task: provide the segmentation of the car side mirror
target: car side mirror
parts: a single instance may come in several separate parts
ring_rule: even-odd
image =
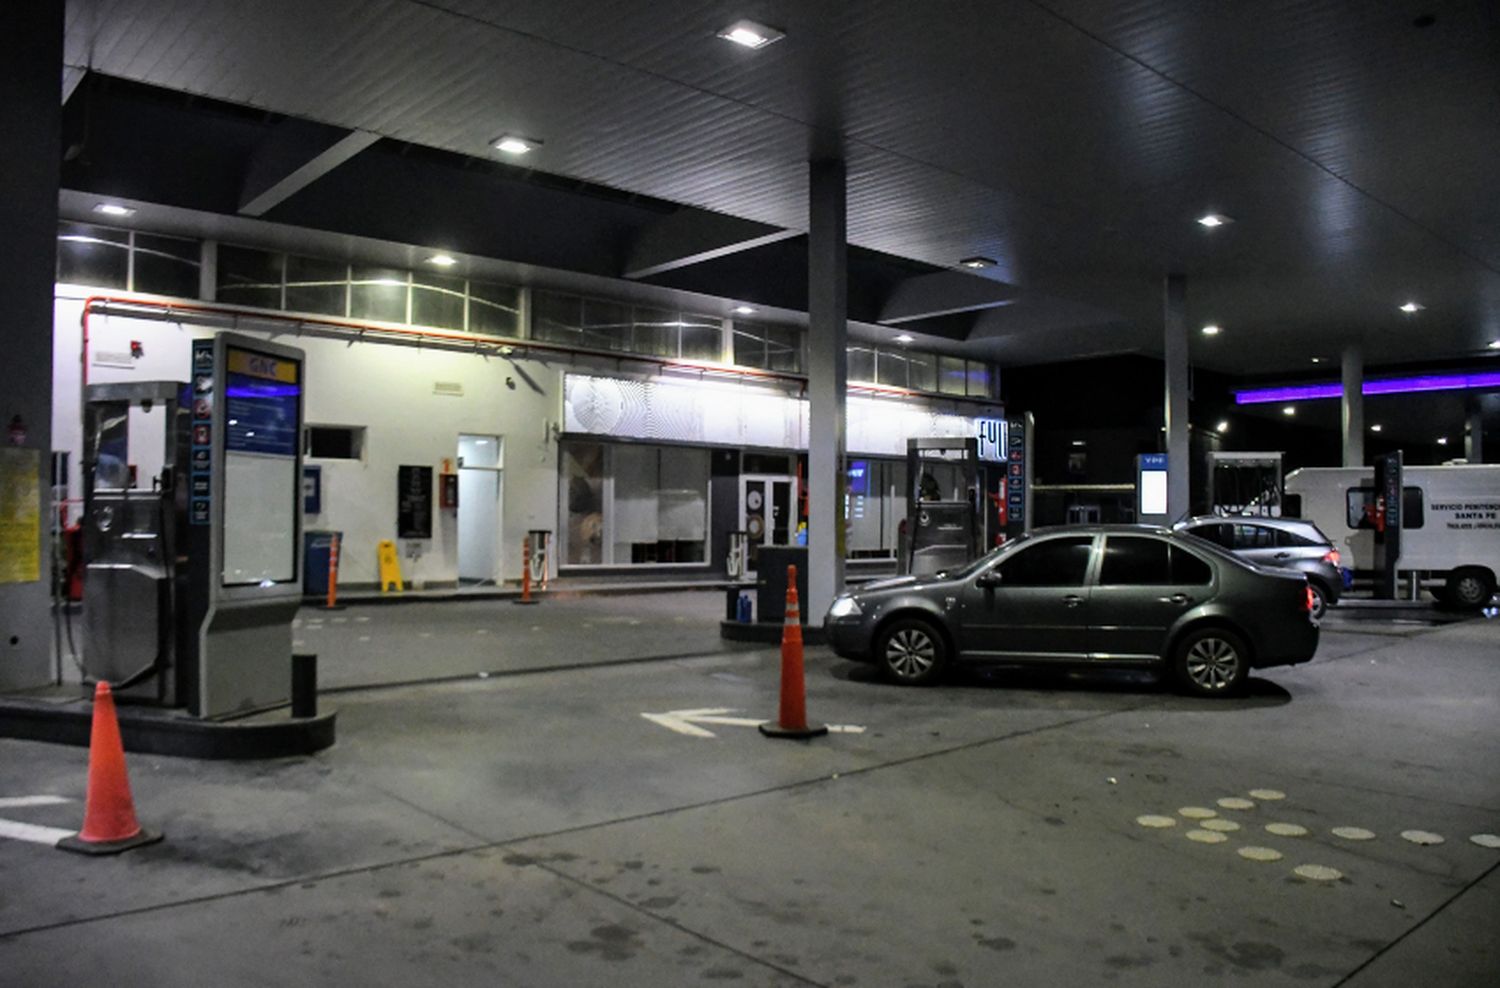
[[[978,576],[975,581],[975,586],[981,589],[993,589],[1000,586],[1002,582],[1000,574],[993,571],[989,571]]]

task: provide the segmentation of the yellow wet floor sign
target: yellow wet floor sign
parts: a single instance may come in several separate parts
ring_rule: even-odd
[[[394,542],[390,540],[381,540],[377,546],[381,592],[384,593],[391,589],[400,594],[403,587],[398,553]]]

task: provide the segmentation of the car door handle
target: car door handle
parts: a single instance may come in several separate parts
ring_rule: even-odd
[[[1291,554],[1288,552],[1278,552],[1272,557],[1278,560],[1281,560],[1289,558]]]
[[[1178,593],[1172,595],[1166,599],[1170,602],[1177,604],[1189,604],[1193,602],[1193,598],[1185,593]]]
[[[1062,598],[1066,606],[1070,608],[1074,608],[1079,606],[1083,602],[1083,598],[1077,595],[1068,594]]]

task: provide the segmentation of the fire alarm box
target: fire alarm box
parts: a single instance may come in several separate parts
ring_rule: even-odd
[[[457,508],[459,504],[459,495],[458,474],[450,472],[440,473],[440,499],[439,503],[441,508]]]

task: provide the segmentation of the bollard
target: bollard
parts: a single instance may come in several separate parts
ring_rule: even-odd
[[[339,554],[341,535],[336,534],[331,537],[329,552],[329,561],[325,604],[322,609],[327,610],[338,610],[343,609],[342,605],[337,604],[337,593],[336,589],[338,573]]]
[[[512,598],[512,603],[526,605],[532,605],[539,602],[531,597],[531,550],[530,537],[523,538],[523,558],[522,593],[520,598]]]
[[[317,654],[296,654],[292,655],[291,706],[291,715],[295,718],[313,718],[317,716]]]

